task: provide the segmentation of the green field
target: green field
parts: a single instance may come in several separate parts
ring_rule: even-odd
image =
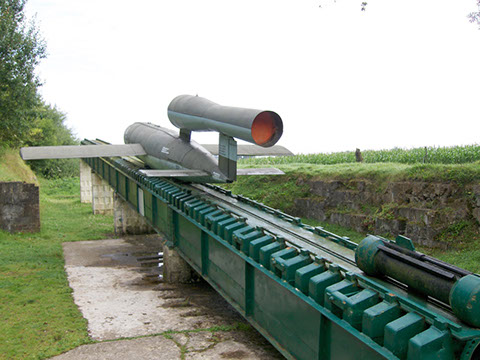
[[[387,163],[410,164],[466,164],[480,161],[480,145],[473,145],[448,147],[433,147],[406,149],[396,148],[388,150],[366,150],[361,152],[364,163]],[[306,154],[284,157],[249,158],[241,160],[241,163],[255,165],[272,164],[270,165],[300,163],[330,165],[337,164],[356,163],[355,151],[343,152],[311,154]]]

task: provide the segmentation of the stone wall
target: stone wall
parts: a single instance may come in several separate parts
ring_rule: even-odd
[[[480,220],[480,185],[470,185],[418,182],[392,182],[385,185],[365,180],[356,180],[344,181],[334,180],[326,181],[312,180],[307,182],[299,181],[309,185],[311,194],[308,198],[296,199],[295,204],[295,215],[348,227],[364,233],[391,235],[395,236],[399,234],[409,237],[416,243],[429,246],[440,246],[445,245],[438,242],[438,236],[447,229],[457,223],[467,221],[477,225]]]
[[[9,232],[38,232],[40,228],[39,197],[39,188],[35,185],[22,182],[0,182],[0,228]]]

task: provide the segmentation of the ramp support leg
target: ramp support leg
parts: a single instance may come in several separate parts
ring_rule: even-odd
[[[150,234],[155,233],[154,229],[148,224],[144,217],[134,210],[131,205],[122,198],[115,192],[113,195],[113,204],[114,226],[114,231],[116,235],[123,235],[128,234],[133,235]]]
[[[82,203],[92,203],[92,170],[90,166],[84,161],[80,159],[80,198]]]
[[[188,283],[193,280],[195,276],[195,272],[189,264],[180,256],[178,252],[175,248],[171,248],[165,245],[163,249],[163,259],[164,263],[163,276],[165,282],[170,283]]]
[[[113,214],[113,191],[109,184],[98,175],[92,171],[92,208],[94,214]]]

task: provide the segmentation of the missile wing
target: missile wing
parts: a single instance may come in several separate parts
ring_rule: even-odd
[[[127,156],[133,156],[146,155],[146,152],[140,144],[122,144],[120,145],[88,145],[78,146],[74,145],[64,146],[51,146],[25,147],[20,149],[20,154],[23,160],[55,159],[68,158],[79,158],[102,157]]]
[[[293,156],[294,154],[286,148],[279,145],[275,145],[271,147],[267,148],[261,147],[257,145],[242,145],[238,144],[237,147],[237,156],[243,157],[256,156]],[[218,144],[202,144],[203,147],[215,156],[219,156],[218,148]]]

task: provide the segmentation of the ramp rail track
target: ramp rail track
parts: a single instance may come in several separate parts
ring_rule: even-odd
[[[299,219],[215,186],[181,184],[174,181],[145,177],[139,171],[141,163],[124,158],[91,158],[83,160],[100,176],[109,183],[118,194],[147,219],[156,231],[166,236],[168,246],[175,247],[183,258],[288,359],[480,359],[480,330],[466,325],[456,318],[445,304],[413,295],[402,285],[388,279],[381,280],[364,275],[355,265],[354,256],[355,244],[347,238],[336,235],[321,228],[303,224]],[[94,144],[98,142],[84,140],[84,144]]]

